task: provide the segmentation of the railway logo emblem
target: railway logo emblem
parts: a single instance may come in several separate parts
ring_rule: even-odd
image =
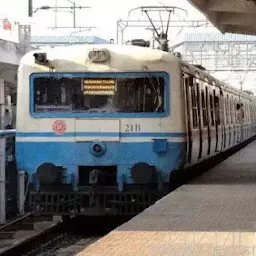
[[[66,130],[66,126],[65,122],[60,120],[57,120],[53,123],[52,128],[55,134],[60,135],[64,134]]]

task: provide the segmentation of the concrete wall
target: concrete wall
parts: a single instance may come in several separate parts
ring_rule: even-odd
[[[28,25],[19,25],[19,43],[10,42],[5,40],[0,40],[0,77],[1,77],[10,84],[11,84],[12,87],[16,87],[17,77],[17,70],[21,59],[23,55],[30,51],[31,47],[30,43],[31,35],[30,26]]]
[[[30,41],[31,35],[30,30],[30,26],[24,25],[19,25],[19,43],[16,43],[3,40],[0,39],[0,63],[5,64],[9,64],[13,65],[18,66],[20,61],[21,57],[30,50]]]
[[[3,63],[7,64],[16,65],[18,66],[21,58],[25,53],[24,49],[23,49],[24,47],[12,42],[4,41],[5,40],[0,40],[0,62]]]

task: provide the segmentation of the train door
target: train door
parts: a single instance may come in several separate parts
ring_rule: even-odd
[[[240,143],[244,140],[244,102],[241,98],[241,96],[239,96],[238,101],[236,105],[237,119],[237,124],[238,138],[237,142]]]
[[[233,96],[231,95],[229,99],[230,113],[230,146],[231,148],[234,144],[235,140],[235,136],[234,121],[234,111]]]
[[[244,102],[243,107],[241,111],[245,112],[242,114],[244,114],[243,121],[243,140],[246,140],[248,135],[248,104],[247,100],[244,100]]]
[[[253,101],[253,108],[252,112],[253,122],[253,135],[255,135],[256,133],[256,106]]]
[[[201,126],[201,134],[200,132],[201,140],[200,138],[201,144],[201,155],[198,156],[204,158],[205,158],[208,156],[209,146],[209,139],[210,139],[208,123],[208,92],[207,83],[201,82],[200,85],[200,102],[201,102],[200,106]]]
[[[226,136],[225,123],[225,111],[224,94],[223,92],[220,88],[220,120],[221,132],[220,130],[221,134],[221,151],[224,151],[225,147]]]
[[[252,103],[251,110],[251,116],[252,130],[252,136],[254,136],[255,132],[255,108],[254,101],[252,101],[251,105]]]
[[[251,111],[252,115],[252,134],[254,137],[255,131],[255,110],[254,101],[252,101],[252,113]]]
[[[188,76],[187,81],[188,86],[186,86],[186,90],[188,101],[188,109],[190,121],[190,125],[189,130],[190,128],[191,151],[190,156],[191,154],[191,164],[199,162],[198,161],[199,155],[201,154],[200,125],[200,108],[199,89],[199,85],[196,79],[191,75],[186,75]]]
[[[225,107],[225,117],[224,124],[225,134],[224,149],[229,148],[230,144],[230,116],[229,101],[229,97],[228,93],[226,93],[224,94],[225,100],[224,99]]]
[[[254,136],[253,135],[253,124],[254,126],[253,121],[253,102],[254,101],[250,100],[250,123],[249,121],[250,125],[250,137]]]
[[[240,138],[241,133],[240,122],[240,116],[239,111],[240,107],[239,100],[240,96],[239,96],[237,97],[236,98],[235,105],[235,109],[236,125],[236,144],[238,144],[239,143],[241,139]]]
[[[252,121],[252,102],[250,99],[249,104],[249,137],[252,137],[252,133],[253,135],[252,130],[252,124],[253,126]]]
[[[251,125],[252,131],[251,136],[255,135],[254,134],[254,103],[255,102],[251,101]]]
[[[193,80],[193,85],[191,89],[192,106],[193,116],[192,114],[193,120],[193,128],[192,135],[194,143],[193,150],[193,158],[194,162],[197,162],[201,155],[201,144],[202,146],[201,137],[201,132],[200,107],[200,101],[199,86],[198,81],[195,77]]]
[[[241,101],[239,111],[240,120],[241,134],[240,142],[244,141],[245,126],[244,117],[245,102],[241,99]]]
[[[220,117],[221,113],[220,112],[220,101],[219,88],[215,87],[214,91],[213,89],[214,101],[215,119],[215,123],[216,137],[216,141],[215,152],[220,152],[221,150],[222,137],[222,133]]]
[[[203,126],[202,109],[202,95],[201,93],[202,81],[199,81],[201,80],[197,78],[193,81],[195,82],[194,85],[196,89],[197,93],[197,108],[198,112],[199,126],[199,150],[198,159],[200,159],[202,158],[203,144]]]
[[[215,120],[214,101],[213,90],[211,86],[207,88],[208,104],[208,125],[209,133],[208,131],[209,137],[209,148],[208,153],[209,155],[213,155],[215,154],[216,140],[216,133]]]
[[[184,74],[184,87],[186,102],[186,103],[187,129],[188,135],[187,140],[188,138],[187,149],[187,164],[193,164],[197,162],[198,162],[198,157],[200,150],[200,146],[199,125],[199,114],[198,116],[199,110],[199,102],[197,86],[196,87],[195,79],[192,75],[188,74]]]
[[[247,103],[247,112],[246,116],[247,122],[246,120],[247,124],[247,140],[250,136],[250,129],[251,125],[250,120],[250,100],[248,100]]]
[[[183,74],[183,89],[184,93],[185,111],[185,115],[186,131],[187,135],[186,152],[186,164],[191,164],[192,154],[192,148],[193,144],[192,131],[193,125],[192,123],[193,121],[191,109],[192,108],[191,99],[191,95],[190,88],[193,84],[193,77],[184,73]]]
[[[253,131],[253,135],[255,135],[256,133],[256,106],[253,101],[253,109],[252,113],[253,119],[253,129],[254,127]]]

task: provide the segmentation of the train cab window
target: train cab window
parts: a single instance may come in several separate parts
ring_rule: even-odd
[[[147,76],[129,76],[97,77],[78,77],[70,75],[71,76],[51,77],[38,77],[34,78],[34,111],[38,113],[43,112],[61,112],[84,113],[154,113],[152,112],[163,113],[165,110],[165,79],[161,76],[156,76],[148,74]]]

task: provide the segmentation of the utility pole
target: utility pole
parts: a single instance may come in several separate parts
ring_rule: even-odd
[[[35,9],[33,9],[33,0],[28,0],[28,5],[29,9],[28,11],[29,17],[32,17],[34,13],[35,13],[39,10],[48,10],[53,9],[55,12],[54,27],[53,27],[54,29],[63,28],[63,27],[58,27],[57,22],[57,15],[59,10],[69,10],[73,15],[73,26],[71,27],[64,27],[66,28],[77,28],[76,23],[76,9],[88,9],[92,7],[84,6],[77,5],[74,1],[66,0],[72,4],[71,6],[58,6],[58,0],[55,0],[55,6],[42,6]],[[87,28],[89,27],[79,27],[80,29]]]
[[[74,1],[73,6],[73,27],[76,28],[76,5]]]
[[[6,144],[6,140],[3,135],[0,139],[0,224],[5,224],[6,220],[6,181],[5,166],[6,150],[5,152]],[[0,129],[3,130],[5,129],[5,105],[4,86],[4,81],[1,77],[0,80]]]
[[[58,0],[55,0],[55,14],[54,27],[57,27],[58,26],[57,23],[58,7]]]
[[[33,16],[33,0],[28,0],[28,16],[31,17]]]
[[[76,25],[76,9],[89,8],[91,7],[88,7],[76,5],[75,1],[68,0],[66,0],[72,4],[72,6],[70,8],[72,9],[73,17],[73,28],[77,28]]]

